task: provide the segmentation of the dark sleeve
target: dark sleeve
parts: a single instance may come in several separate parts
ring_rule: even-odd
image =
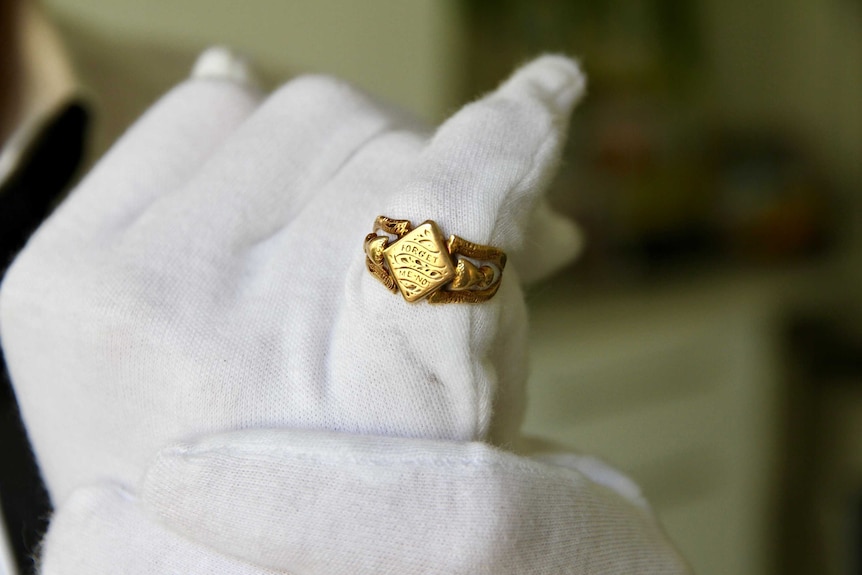
[[[17,252],[22,248],[30,235],[48,215],[73,180],[82,158],[89,114],[82,104],[70,103],[48,120],[43,129],[24,151],[20,161],[5,182],[0,182],[0,280]],[[35,572],[33,559],[39,541],[47,526],[51,506],[25,431],[0,348],[0,449],[3,459],[0,469],[0,498],[6,530],[21,575]]]

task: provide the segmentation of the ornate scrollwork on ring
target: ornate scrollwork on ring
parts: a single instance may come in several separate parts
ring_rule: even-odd
[[[375,221],[373,232],[365,238],[366,267],[388,289],[393,292],[400,291],[408,303],[426,299],[431,303],[480,303],[488,300],[497,292],[506,263],[506,256],[500,249],[475,243],[453,235],[445,242],[437,224],[429,219],[414,229],[409,220],[401,220],[378,216]],[[393,242],[388,235],[377,235],[378,230],[397,237]]]

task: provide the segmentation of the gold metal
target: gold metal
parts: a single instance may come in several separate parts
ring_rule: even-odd
[[[480,303],[488,300],[497,292],[506,262],[506,255],[497,248],[474,243],[453,235],[446,242],[436,222],[428,220],[414,229],[409,220],[399,220],[378,216],[375,221],[373,232],[365,238],[366,265],[370,272],[393,293],[399,291],[409,303],[425,299],[432,303]],[[393,242],[388,235],[377,235],[379,231],[397,237]]]
[[[387,247],[383,253],[389,272],[407,302],[415,302],[438,290],[455,277],[456,271],[447,251],[446,243],[437,225],[432,221],[427,221]]]

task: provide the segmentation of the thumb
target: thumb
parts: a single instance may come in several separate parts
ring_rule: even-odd
[[[588,573],[622,574],[683,573],[687,572],[648,511],[573,469],[522,458],[482,443],[378,437],[294,430],[249,430],[212,436],[194,444],[185,444],[162,452],[143,481],[141,500],[161,522],[186,538],[262,568],[295,573],[345,575],[372,573],[493,575]]]

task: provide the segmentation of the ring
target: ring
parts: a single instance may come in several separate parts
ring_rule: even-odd
[[[506,254],[495,247],[476,244],[452,234],[446,242],[437,224],[431,219],[414,228],[408,220],[400,220],[377,216],[372,233],[366,236],[364,244],[367,268],[385,287],[394,293],[400,291],[405,300],[412,303],[426,298],[429,303],[480,303],[488,300],[497,292],[506,262]],[[380,230],[387,235],[379,235]]]

